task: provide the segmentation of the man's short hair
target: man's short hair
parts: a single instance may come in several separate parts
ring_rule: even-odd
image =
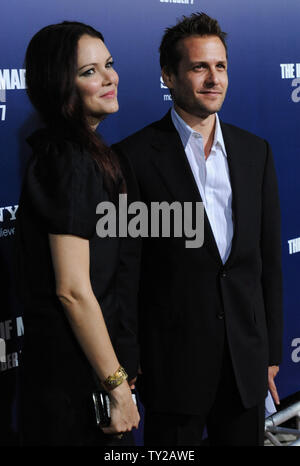
[[[217,20],[210,17],[204,13],[194,13],[188,17],[184,16],[175,26],[166,28],[159,50],[160,54],[160,66],[170,72],[177,73],[181,56],[177,46],[178,42],[184,38],[197,35],[200,36],[215,36],[219,37],[223,44],[227,53],[227,46],[225,41],[227,34],[221,30],[220,26]]]

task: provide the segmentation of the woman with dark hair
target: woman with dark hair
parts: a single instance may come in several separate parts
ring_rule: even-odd
[[[77,22],[64,22],[43,28],[31,39],[26,54],[26,79],[29,98],[43,120],[46,127],[35,132],[28,140],[33,151],[26,173],[19,205],[17,223],[17,274],[20,292],[24,307],[25,339],[21,365],[21,437],[23,445],[84,445],[131,444],[131,435],[127,433],[138,426],[139,416],[131,391],[137,371],[138,357],[136,338],[136,293],[138,273],[139,244],[134,240],[96,236],[96,206],[103,201],[116,202],[119,194],[124,193],[133,182],[129,165],[114,154],[101,140],[94,130],[107,115],[118,110],[117,92],[118,76],[113,67],[113,61],[101,34],[91,27]],[[101,428],[97,427],[92,394],[101,388],[109,394],[111,425]]]

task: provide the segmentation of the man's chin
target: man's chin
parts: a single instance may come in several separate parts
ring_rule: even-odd
[[[217,113],[221,110],[223,103],[223,101],[221,104],[210,106],[208,106],[204,108],[202,108],[204,114],[205,112],[208,115],[216,114]]]
[[[197,103],[193,106],[184,105],[184,103],[181,105],[177,103],[176,104],[177,107],[181,108],[185,112],[190,115],[203,119],[203,120],[216,113],[220,110],[222,106],[223,101],[221,104],[208,106],[210,105],[197,105]]]
[[[202,119],[205,119],[216,113],[220,110],[220,107],[216,108],[213,109],[211,107],[210,109],[206,108],[197,109],[193,114],[198,117]]]

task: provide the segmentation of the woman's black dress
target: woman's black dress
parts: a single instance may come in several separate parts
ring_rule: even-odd
[[[33,151],[24,181],[17,217],[16,240],[17,248],[16,267],[19,291],[24,305],[24,345],[21,362],[21,424],[23,445],[92,445],[109,443],[108,438],[96,426],[91,394],[98,386],[94,373],[71,329],[62,306],[56,295],[55,280],[50,251],[48,234],[69,234],[88,239],[90,247],[90,278],[94,293],[101,307],[108,330],[119,360],[132,378],[137,373],[138,355],[136,340],[136,304],[135,300],[138,275],[139,247],[135,240],[115,238],[100,238],[96,233],[96,223],[99,218],[96,213],[98,203],[109,199],[103,184],[103,177],[97,164],[90,155],[73,142],[62,137],[50,135],[47,130],[40,130],[28,139]],[[123,173],[131,170],[125,162]]]

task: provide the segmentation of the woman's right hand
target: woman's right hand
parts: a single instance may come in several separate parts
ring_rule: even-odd
[[[109,392],[110,404],[110,413],[111,419],[110,426],[102,428],[103,432],[106,434],[119,434],[125,432],[130,431],[134,428],[137,428],[140,420],[140,417],[138,412],[137,407],[132,398],[132,394],[129,386],[127,381],[124,381],[123,383],[111,391]]]

